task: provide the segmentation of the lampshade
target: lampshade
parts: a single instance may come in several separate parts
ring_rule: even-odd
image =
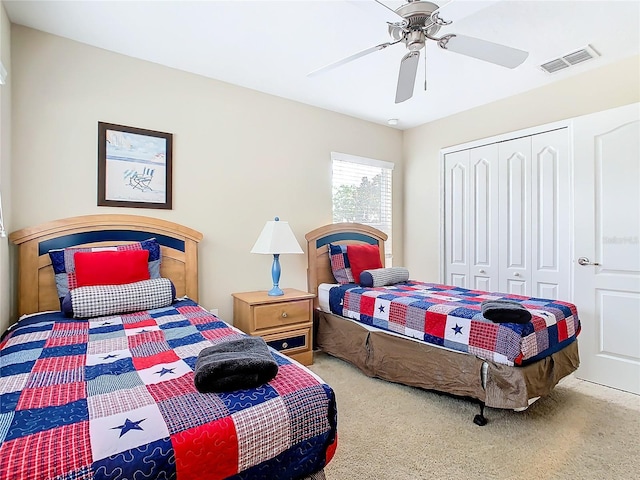
[[[273,254],[272,275],[273,283],[273,287],[267,294],[273,296],[283,295],[284,291],[279,288],[279,282],[281,271],[279,260],[280,254],[302,254],[303,252],[287,222],[281,222],[277,216],[274,221],[268,221],[264,227],[258,239],[252,249],[250,253],[267,254]]]
[[[276,216],[274,221],[267,221],[260,235],[251,250],[251,253],[266,254],[300,254],[304,253],[296,239],[287,221],[280,221]]]

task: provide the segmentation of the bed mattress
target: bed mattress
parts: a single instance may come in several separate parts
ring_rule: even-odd
[[[194,370],[198,352],[213,343],[245,335],[186,298],[165,308],[88,320],[67,319],[59,312],[37,314],[23,319],[0,342],[0,480],[175,478],[302,478],[322,469],[334,452],[336,435],[336,411],[334,392],[321,379],[304,367],[273,350],[272,354],[279,366],[278,374],[272,381],[260,387],[224,393],[199,393],[194,386]]]
[[[530,364],[559,351],[574,341],[580,330],[580,323],[575,306],[563,301],[480,291],[438,284],[412,281],[406,283],[383,287],[365,288],[352,284],[334,286],[329,289],[328,302],[331,313],[352,319],[360,323],[460,352],[472,354],[482,359],[510,366],[520,366]],[[480,306],[483,300],[493,300],[503,298],[519,302],[532,313],[532,320],[526,324],[496,323],[483,318]],[[326,285],[323,293],[318,293],[321,299],[326,296]]]

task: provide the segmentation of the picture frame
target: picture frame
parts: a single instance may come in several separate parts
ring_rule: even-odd
[[[98,206],[132,207],[137,208],[172,209],[172,134],[163,132],[102,122],[98,122]]]

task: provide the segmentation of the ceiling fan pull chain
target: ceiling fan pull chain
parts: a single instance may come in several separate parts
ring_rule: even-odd
[[[427,90],[427,55],[426,50],[425,48],[424,55],[424,73],[425,71],[424,80],[424,87],[425,93]]]

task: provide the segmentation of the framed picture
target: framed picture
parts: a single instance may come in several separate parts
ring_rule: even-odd
[[[110,206],[167,209],[172,209],[172,134],[138,128],[99,122],[98,127],[98,206]]]

